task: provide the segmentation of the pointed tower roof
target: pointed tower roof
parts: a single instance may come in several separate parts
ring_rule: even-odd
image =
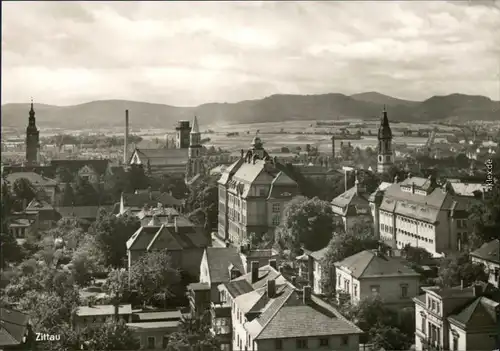
[[[31,98],[31,103],[30,107],[29,116],[30,118],[34,118],[35,114],[33,102],[33,98]]]
[[[381,122],[378,133],[378,138],[381,139],[388,139],[392,138],[392,132],[390,127],[388,118],[387,113],[386,106],[384,105],[383,111],[381,119]]]
[[[193,121],[191,130],[191,134],[198,133],[200,133],[198,123],[197,117],[195,114]]]

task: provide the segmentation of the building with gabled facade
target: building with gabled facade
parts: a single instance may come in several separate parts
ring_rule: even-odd
[[[471,262],[483,264],[485,268],[488,275],[488,282],[497,288],[500,288],[500,239],[496,239],[484,244],[481,247],[470,253]]]
[[[23,178],[29,181],[34,188],[34,191],[39,194],[44,196],[47,201],[52,204],[54,203],[55,197],[58,190],[58,182],[55,180],[34,172],[13,172],[6,175],[6,179],[8,183],[12,185],[19,179]]]
[[[420,274],[411,269],[405,261],[400,257],[387,256],[378,250],[365,250],[348,257],[341,261],[335,262],[336,286],[336,290],[345,292],[349,295],[353,303],[357,303],[363,299],[373,296],[379,296],[383,299],[385,304],[397,308],[403,308],[413,306],[412,298],[418,295],[420,286]]]
[[[80,159],[67,159],[59,160],[55,159],[50,161],[50,164],[56,174],[59,168],[63,168],[68,170],[73,177],[73,179],[79,177],[87,181],[94,186],[101,184],[104,180],[104,178],[107,174],[111,174],[111,162],[107,159],[90,159],[86,160]]]
[[[355,184],[354,186],[332,200],[331,203],[333,212],[337,217],[341,219],[346,231],[361,222],[372,221],[369,200],[368,201],[370,195],[358,180],[358,175],[356,170],[355,180]]]
[[[130,213],[137,214],[145,209],[152,208],[162,209],[171,208],[182,214],[184,207],[184,201],[175,198],[171,193],[158,191],[154,191],[150,188],[143,190],[137,190],[133,193],[122,193],[120,199],[119,203],[115,204],[113,212],[122,215],[126,213]]]
[[[155,251],[168,250],[173,265],[178,268],[188,273],[193,277],[199,277],[200,264],[204,251],[209,245],[210,241],[200,228],[195,227],[190,221],[183,217],[178,216],[171,218],[165,223],[160,222],[156,216],[153,217],[148,225],[140,227],[130,238],[126,243],[128,258],[128,265],[129,269],[138,259],[148,252]]]
[[[274,228],[280,224],[284,206],[295,196],[299,194],[298,184],[283,171],[276,160],[272,160],[267,153],[260,138],[256,136],[252,142],[252,148],[245,153],[241,150],[241,158],[225,169],[218,182],[219,191],[218,236],[239,246],[247,242],[251,233],[262,235],[274,232]]]
[[[221,303],[213,306],[213,315],[212,330],[223,342],[222,350],[294,350],[299,349],[320,350],[325,349],[346,350],[359,350],[359,337],[363,332],[351,322],[346,319],[334,308],[319,298],[312,294],[311,287],[306,286],[303,290],[299,290],[284,278],[273,263],[259,268],[256,261],[249,273],[228,282],[219,286],[221,297]]]
[[[470,350],[494,350],[500,348],[500,308],[498,290],[488,284],[482,283],[477,283],[468,287],[461,286],[451,287],[423,287],[424,294],[414,298],[416,324],[415,337],[415,347],[416,351],[429,350],[451,350],[455,351]]]
[[[431,175],[429,178],[413,177],[410,173],[407,178],[400,182],[397,178],[392,184],[383,189],[377,189],[369,198],[375,232],[378,238],[394,249],[401,249],[408,244],[414,247],[422,247],[435,256],[440,256],[447,253],[464,250],[468,243],[468,238],[472,229],[468,219],[470,209],[478,200],[455,195],[446,186],[441,187]]]

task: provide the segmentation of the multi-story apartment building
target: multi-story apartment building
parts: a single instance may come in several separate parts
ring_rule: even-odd
[[[273,233],[275,227],[279,225],[285,204],[300,192],[297,183],[286,174],[278,169],[276,160],[272,160],[264,149],[261,139],[256,136],[252,143],[252,148],[246,154],[241,150],[241,158],[226,168],[218,182],[219,186],[219,198],[218,233],[220,237],[239,245],[247,242],[251,233],[260,234]]]
[[[321,350],[329,349],[342,350],[359,350],[359,337],[362,331],[352,323],[346,319],[334,308],[314,295],[310,286],[306,286],[301,292],[289,282],[271,265],[260,267],[255,263],[249,273],[220,286],[222,305],[214,306],[214,320],[215,332],[224,333],[228,336],[225,350],[294,350],[298,349]],[[225,314],[219,311],[225,309]]]
[[[322,262],[325,254],[328,248],[326,247],[316,251],[312,251],[304,250],[304,254],[296,258],[299,262],[299,276],[306,279],[309,283],[313,290],[314,294],[320,295],[324,293],[322,281],[326,274],[333,274],[334,270],[332,266],[330,270],[326,271],[324,266]]]
[[[336,290],[348,293],[353,303],[356,303],[365,298],[376,295],[381,296],[386,304],[399,308],[409,307],[413,305],[412,298],[418,295],[420,275],[404,263],[400,257],[387,256],[376,250],[365,250],[349,257],[341,261],[335,263],[336,283]]]
[[[471,228],[468,218],[468,210],[478,200],[454,195],[445,187],[440,187],[432,177],[427,178],[413,177],[409,174],[407,179],[399,183],[396,177],[395,182],[384,190],[380,189],[371,194],[369,200],[376,234],[383,241],[393,248],[400,249],[408,244],[415,247],[422,247],[436,256],[463,249],[467,244]]]
[[[470,253],[470,255],[472,262],[480,263],[484,265],[488,274],[489,278],[488,280],[490,284],[494,285],[495,287],[500,288],[500,240],[496,239],[484,244],[476,250]]]
[[[433,287],[422,288],[425,293],[413,299],[415,303],[416,328],[415,333],[415,347],[416,351],[427,350],[451,350],[455,351],[470,350],[492,350],[500,348],[500,306],[497,295],[498,291],[490,285],[482,284],[477,284],[469,287],[460,286],[451,288]]]

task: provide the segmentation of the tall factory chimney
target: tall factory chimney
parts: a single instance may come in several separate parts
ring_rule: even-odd
[[[125,110],[125,126],[124,145],[124,149],[123,164],[126,165],[128,161],[128,146],[129,126],[129,111],[127,110]]]

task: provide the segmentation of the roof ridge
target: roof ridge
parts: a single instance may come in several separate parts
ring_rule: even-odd
[[[287,285],[291,288],[288,295],[283,301],[280,305],[268,320],[262,327],[258,334],[253,338],[254,340],[258,338],[259,336],[264,330],[269,323],[274,319],[277,314],[285,304],[290,298],[294,292],[296,292],[294,287],[288,284]]]
[[[148,245],[146,249],[148,251],[149,251],[157,239],[160,235],[164,227],[164,224],[162,224],[160,228],[158,230],[153,238]]]
[[[363,250],[368,253],[371,254],[371,258],[370,259],[365,266],[363,270],[359,273],[358,277],[362,277],[362,276],[366,270],[370,265],[373,260],[376,256],[376,254],[372,252],[374,251],[368,250]]]

